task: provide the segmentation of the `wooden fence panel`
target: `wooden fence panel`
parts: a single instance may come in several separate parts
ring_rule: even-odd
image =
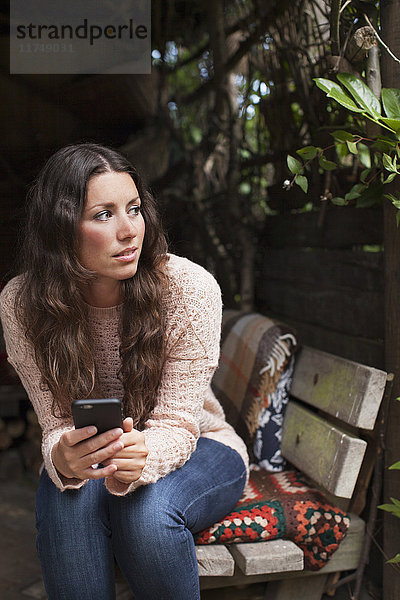
[[[372,338],[383,338],[383,296],[378,292],[358,291],[350,288],[346,290],[334,288],[326,289],[319,287],[317,281],[315,286],[296,284],[274,280],[269,280],[260,285],[259,300],[273,312],[341,332],[357,336],[364,336]]]
[[[334,287],[344,291],[348,288],[366,291],[381,291],[384,283],[383,272],[383,252],[367,252],[360,250],[338,250],[291,248],[278,249],[270,248],[264,251],[262,261],[261,271],[263,280],[275,279],[285,281],[289,281],[294,284],[299,283],[309,284],[315,287],[328,289]]]
[[[370,208],[360,209],[348,207],[332,207],[327,210],[323,219],[321,211],[273,216],[268,218],[263,235],[264,244],[269,247],[291,247],[295,246],[331,248],[348,248],[368,244],[381,244],[383,240],[383,217],[381,208]]]
[[[367,245],[381,245],[383,236],[382,225],[382,210],[377,208],[363,209],[334,207],[327,210],[323,219],[320,212],[298,213],[270,217],[260,241],[258,257],[258,278],[256,288],[256,309],[287,322],[296,328],[302,343],[382,369],[384,362],[383,342],[384,332],[384,305],[383,252],[369,252],[362,248]]]

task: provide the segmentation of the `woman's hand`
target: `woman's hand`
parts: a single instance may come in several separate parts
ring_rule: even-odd
[[[62,435],[58,443],[53,447],[52,456],[53,463],[60,474],[67,478],[90,479],[98,479],[110,476],[117,470],[117,466],[111,463],[105,464],[107,460],[116,455],[124,446],[122,439],[123,431],[119,428],[108,431],[97,436],[97,429],[93,426],[67,431]],[[92,468],[92,465],[101,464],[105,466],[99,468]]]
[[[145,442],[145,437],[143,432],[133,429],[133,420],[129,417],[123,420],[124,433],[120,438],[124,445],[124,448],[103,464],[114,465],[117,470],[113,473],[113,477],[124,484],[129,484],[139,479],[145,465],[148,452]]]

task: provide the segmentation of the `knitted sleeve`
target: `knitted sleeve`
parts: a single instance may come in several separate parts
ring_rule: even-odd
[[[195,449],[200,433],[200,421],[205,397],[213,374],[218,364],[222,307],[220,288],[213,277],[205,270],[192,263],[187,263],[194,266],[175,274],[171,292],[168,323],[169,336],[168,355],[158,395],[158,402],[145,428],[145,436],[148,453],[145,467],[139,480],[129,485],[123,484],[111,477],[107,479],[106,484],[110,492],[117,495],[124,495],[142,485],[156,482],[160,478],[184,464]]]
[[[70,488],[74,489],[82,486],[86,482],[82,480],[60,477],[51,459],[52,448],[57,443],[64,432],[73,428],[70,421],[53,417],[51,409],[53,398],[51,394],[41,383],[41,375],[35,361],[33,348],[26,338],[22,327],[15,316],[14,307],[15,298],[20,282],[20,276],[10,281],[3,290],[0,297],[0,312],[7,352],[9,362],[15,369],[28,395],[36,413],[42,430],[42,454],[46,470],[56,486],[62,490]]]

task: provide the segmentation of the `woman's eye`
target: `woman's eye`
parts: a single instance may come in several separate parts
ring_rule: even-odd
[[[139,215],[141,208],[139,205],[134,205],[129,208],[128,213],[135,216]]]
[[[102,211],[94,216],[94,219],[101,221],[105,221],[109,218],[111,217],[111,212],[107,210],[108,211]]]

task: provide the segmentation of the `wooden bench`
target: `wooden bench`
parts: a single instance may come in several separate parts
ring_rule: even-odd
[[[282,445],[282,452],[286,459],[317,485],[333,503],[351,513],[351,524],[346,537],[327,565],[317,572],[304,571],[302,550],[291,541],[281,539],[254,543],[196,546],[201,588],[207,589],[266,581],[265,600],[320,600],[329,574],[358,569],[365,541],[365,523],[353,511],[360,512],[360,493],[355,494],[355,488],[366,489],[371,475],[375,454],[373,430],[389,376],[383,371],[347,360],[309,347],[303,347],[297,354],[290,399],[284,421]]]

